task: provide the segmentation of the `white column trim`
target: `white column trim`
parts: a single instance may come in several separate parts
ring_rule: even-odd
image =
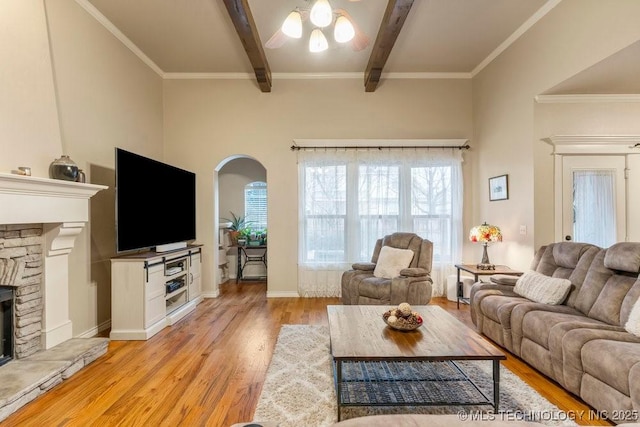
[[[553,154],[578,154],[582,155],[593,154],[621,154],[640,153],[640,135],[557,135],[541,139],[554,147]]]

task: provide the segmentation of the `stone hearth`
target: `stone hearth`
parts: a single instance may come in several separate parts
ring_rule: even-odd
[[[67,379],[107,352],[109,342],[108,338],[73,338],[48,350],[38,352],[25,358],[10,361],[6,364],[0,367],[0,422],[23,406]]]

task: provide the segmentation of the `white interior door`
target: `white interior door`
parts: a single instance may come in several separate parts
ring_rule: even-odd
[[[562,165],[562,234],[564,240],[591,243],[604,248],[608,247],[617,242],[626,241],[626,219],[625,156],[621,155],[601,156],[563,156]]]

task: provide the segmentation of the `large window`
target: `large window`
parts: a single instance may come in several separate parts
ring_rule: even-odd
[[[244,190],[245,206],[245,217],[251,229],[257,231],[267,229],[267,186],[265,182],[256,181],[246,185]]]
[[[300,153],[301,224],[299,261],[302,271],[300,277],[309,278],[308,270],[342,272],[354,262],[370,260],[377,239],[397,231],[413,232],[434,242],[434,278],[442,279],[446,273],[440,266],[452,267],[459,258],[461,219],[461,155],[451,150],[444,150],[434,153],[425,150],[405,152],[388,150],[382,153],[349,151],[329,153],[320,152]],[[305,294],[314,295],[318,293],[306,289]]]

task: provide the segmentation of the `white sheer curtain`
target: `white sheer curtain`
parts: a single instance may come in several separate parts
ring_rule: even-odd
[[[432,277],[434,284],[433,296],[441,296],[446,294],[446,276],[455,272],[454,264],[459,261],[462,241],[462,194],[461,151],[457,149],[420,149],[345,150],[335,149],[298,152],[299,177],[299,251],[298,286],[300,295],[308,297],[340,296],[340,279],[343,272],[359,261],[370,261],[376,240],[388,234],[398,231],[414,232],[434,243],[434,253]]]
[[[615,172],[611,170],[580,170],[573,172],[574,186],[573,190],[574,230],[574,241],[594,244],[603,248],[607,248],[616,242],[616,220],[614,187]]]

